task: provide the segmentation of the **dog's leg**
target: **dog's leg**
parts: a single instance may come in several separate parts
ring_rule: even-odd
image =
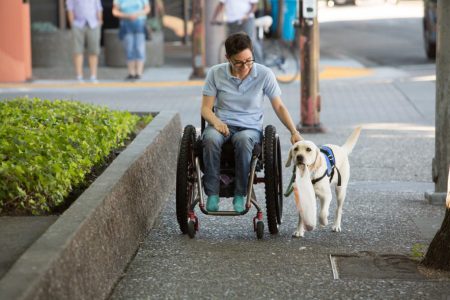
[[[316,192],[318,199],[319,197],[321,207],[319,217],[319,222],[322,227],[324,227],[328,224],[328,220],[329,208],[332,198],[332,195],[331,190],[329,186],[325,186],[327,187],[322,187],[320,192],[318,194],[316,190]]]
[[[301,218],[300,213],[299,216],[297,228],[292,235],[292,236],[297,238],[304,237],[305,230],[303,222]]]
[[[332,231],[337,232],[341,232],[341,226],[342,210],[344,202],[346,196],[347,186],[342,186],[338,187],[337,185],[336,189],[337,207],[335,217],[334,224],[332,228]]]

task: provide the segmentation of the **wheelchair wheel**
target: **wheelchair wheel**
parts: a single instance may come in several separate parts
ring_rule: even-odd
[[[192,203],[197,192],[197,185],[196,178],[194,149],[196,140],[196,130],[194,126],[190,125],[185,127],[181,141],[177,165],[176,184],[176,213],[181,232],[184,234],[188,233],[188,214],[189,208]]]
[[[276,168],[278,176],[277,179],[278,179],[277,184],[277,195],[278,199],[276,208],[277,210],[277,224],[281,224],[282,220],[283,204],[283,184],[282,177],[283,179],[282,172],[282,163],[281,150],[280,141],[278,137],[276,137],[276,142],[277,148],[276,155],[277,163]]]
[[[256,229],[257,239],[261,239],[263,238],[264,230],[264,222],[260,221],[259,220],[256,224]]]
[[[265,183],[266,202],[267,216],[269,231],[272,234],[278,234],[278,224],[281,224],[283,204],[281,162],[281,157],[279,141],[274,127],[270,125],[265,128],[264,145],[264,161]]]
[[[195,224],[196,223],[192,220],[189,220],[188,223],[187,228],[188,226],[188,234],[190,238],[194,238],[196,233]]]

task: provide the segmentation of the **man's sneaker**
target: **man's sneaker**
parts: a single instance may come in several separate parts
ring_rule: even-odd
[[[244,196],[235,196],[233,200],[233,206],[235,211],[239,213],[243,212],[245,209],[245,201]]]
[[[83,76],[80,75],[76,77],[76,78],[79,83],[83,83],[84,81]]]
[[[206,206],[207,211],[209,211],[214,212],[219,210],[219,202],[220,200],[218,195],[210,195],[209,197],[208,195]]]
[[[91,76],[90,78],[90,82],[93,83],[99,83],[98,78],[97,80],[96,76]]]

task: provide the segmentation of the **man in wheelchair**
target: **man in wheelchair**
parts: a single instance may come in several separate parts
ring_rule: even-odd
[[[230,35],[225,42],[227,63],[215,65],[208,71],[203,91],[201,114],[208,124],[203,133],[202,139],[203,149],[204,177],[203,176],[204,189],[207,196],[206,210],[211,211],[219,211],[220,167],[220,161],[222,145],[230,140],[234,146],[235,160],[235,186],[233,204],[234,210],[239,213],[245,211],[245,199],[247,192],[248,177],[253,148],[256,143],[261,143],[263,126],[264,95],[268,97],[277,116],[291,133],[291,144],[302,139],[281,99],[281,90],[272,71],[263,65],[254,62],[252,41],[247,34],[241,32]]]

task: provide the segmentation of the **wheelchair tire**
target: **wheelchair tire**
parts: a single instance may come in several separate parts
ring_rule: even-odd
[[[181,140],[179,154],[177,163],[176,186],[176,211],[177,219],[181,232],[184,234],[188,233],[188,214],[189,208],[193,201],[196,192],[197,186],[195,175],[195,158],[194,149],[196,141],[196,131],[195,127],[191,125],[187,125],[184,129],[183,135]]]
[[[266,204],[267,216],[269,232],[272,234],[278,234],[278,226],[281,222],[282,212],[282,200],[283,202],[282,193],[282,184],[281,161],[280,150],[278,136],[277,138],[275,127],[270,125],[265,128],[264,143],[264,162],[265,184]]]
[[[277,150],[276,155],[277,163],[276,168],[278,176],[277,179],[277,193],[278,199],[276,208],[277,210],[277,222],[279,225],[282,223],[283,201],[283,185],[282,166],[281,147],[279,138],[277,135],[276,140]]]
[[[262,239],[264,234],[264,222],[262,221],[258,221],[256,224],[256,231],[257,239]]]
[[[187,232],[188,230],[188,235],[190,238],[194,238],[196,234],[195,223],[194,221],[190,220],[188,222],[188,228]]]

